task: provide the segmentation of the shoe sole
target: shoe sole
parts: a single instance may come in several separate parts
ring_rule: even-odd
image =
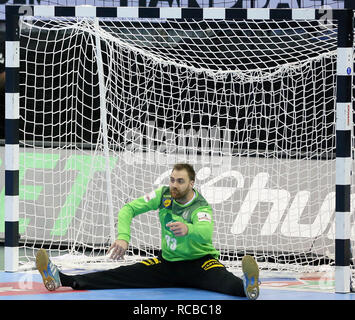
[[[256,262],[253,257],[247,255],[243,257],[242,262],[242,270],[248,280],[248,285],[246,289],[247,293],[253,292],[255,288],[256,289],[257,295],[253,298],[255,299],[258,297],[259,293],[259,268]]]
[[[49,259],[47,254],[45,250],[41,249],[37,252],[36,257],[36,267],[37,269],[40,273],[42,277],[44,285],[49,291],[54,291],[56,288],[55,282],[52,276],[49,275],[48,268]]]

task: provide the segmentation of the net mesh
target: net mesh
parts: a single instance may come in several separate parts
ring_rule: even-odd
[[[334,257],[336,42],[336,26],[329,22],[325,25],[317,21],[229,21],[219,20],[193,21],[150,19],[95,20],[91,19],[33,19],[21,22],[20,80],[21,160],[20,224],[21,242],[25,249],[24,262],[31,261],[38,247],[47,246],[52,256],[70,254],[69,258],[59,258],[61,262],[106,261],[105,253],[116,235],[118,210],[126,203],[162,185],[167,184],[172,165],[177,162],[189,162],[195,166],[197,187],[213,207],[215,224],[214,243],[226,265],[238,265],[241,256],[247,253],[255,255],[263,268],[282,270],[307,270],[333,264]],[[132,222],[130,247],[126,261],[132,262],[147,255],[154,255],[160,247],[160,227],[157,211],[137,216]]]

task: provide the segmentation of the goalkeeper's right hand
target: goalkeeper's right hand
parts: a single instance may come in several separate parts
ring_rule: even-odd
[[[108,254],[110,254],[110,258],[114,260],[118,259],[122,259],[125,253],[128,248],[128,242],[127,242],[124,240],[116,240],[111,246],[108,251]]]

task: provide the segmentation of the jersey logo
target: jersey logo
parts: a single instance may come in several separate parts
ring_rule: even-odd
[[[163,206],[166,208],[170,208],[172,206],[172,202],[171,198],[164,198],[163,201]]]
[[[205,212],[199,212],[197,213],[198,221],[206,221],[211,222],[211,215],[209,213]]]

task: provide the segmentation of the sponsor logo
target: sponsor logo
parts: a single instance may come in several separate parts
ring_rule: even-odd
[[[218,260],[214,259],[210,259],[203,263],[204,264],[200,267],[206,271],[212,268],[219,267],[225,268],[223,267],[225,266],[221,264]]]
[[[76,291],[71,288],[65,287],[61,287],[54,291],[49,292],[44,286],[42,282],[28,281],[24,282],[18,281],[20,282],[6,282],[0,283],[0,296],[5,296],[28,295],[48,294],[63,293],[72,293]],[[88,290],[83,290],[86,291]]]
[[[205,212],[199,212],[197,213],[198,221],[206,221],[211,222],[211,215],[209,213]]]
[[[170,199],[164,199],[163,202],[164,207],[167,208],[171,206],[172,202],[172,200]]]
[[[313,193],[309,190],[305,190],[297,187],[296,192],[291,192],[287,189],[269,186],[273,184],[272,177],[268,172],[259,172],[253,177],[249,186],[246,183],[247,177],[240,172],[235,170],[227,170],[217,175],[212,175],[212,171],[210,167],[202,167],[196,174],[197,182],[204,182],[199,186],[201,193],[212,206],[224,205],[228,200],[232,202],[234,219],[230,231],[233,234],[243,234],[251,225],[253,215],[257,215],[257,211],[261,205],[267,204],[269,209],[262,211],[265,216],[262,224],[259,224],[258,234],[264,236],[269,236],[277,233],[285,237],[298,238],[306,238],[311,239],[324,235],[330,240],[334,240],[335,228],[335,221],[334,217],[335,205],[335,192],[321,193]],[[164,173],[155,180],[156,186],[163,185],[167,175]],[[352,208],[355,206],[355,193],[351,196]],[[355,233],[355,224],[351,232],[353,240]],[[332,190],[331,186],[328,187],[323,190]],[[226,180],[233,181],[232,183],[225,183]],[[217,221],[220,217],[217,214],[215,218]],[[318,200],[314,200],[313,196],[317,196]],[[242,197],[237,199],[238,194]],[[305,219],[307,214],[309,218]]]
[[[37,279],[41,279],[41,275],[28,272],[23,273],[19,273],[11,275],[7,277],[3,274],[0,273],[0,278],[6,278],[11,281],[0,282],[0,296],[8,296],[31,295],[48,294],[65,293],[82,292],[87,292],[87,290],[74,290],[69,287],[60,287],[53,291],[48,291],[45,287],[42,281],[37,281]]]

